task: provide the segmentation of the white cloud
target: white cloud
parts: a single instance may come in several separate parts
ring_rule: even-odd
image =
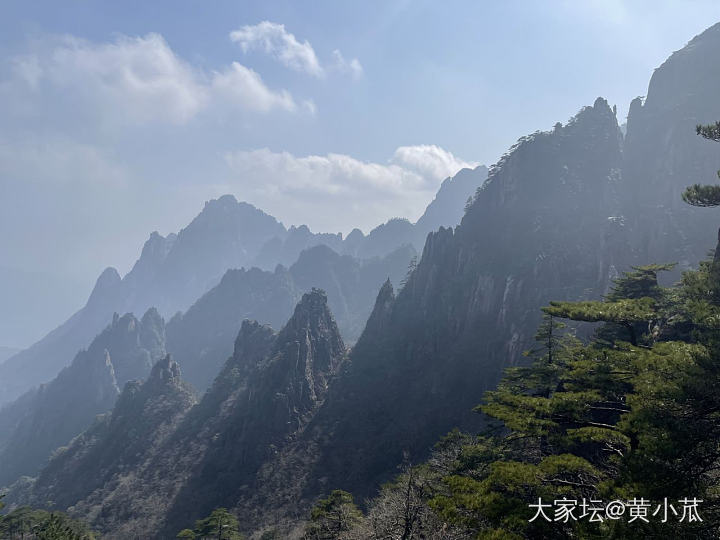
[[[363,76],[363,67],[357,58],[347,60],[338,49],[332,51],[333,62],[324,68],[320,62],[313,47],[307,40],[299,42],[293,34],[287,31],[284,25],[268,21],[264,21],[254,25],[247,25],[230,33],[230,39],[234,42],[238,43],[245,53],[258,49],[274,57],[288,68],[321,78],[326,74],[326,69],[348,74],[356,80]]]
[[[349,61],[345,59],[341,52],[337,48],[333,52],[334,66],[337,70],[351,75],[353,79],[358,80],[363,76],[364,71],[362,66],[356,57]]]
[[[255,49],[260,49],[276,58],[286,67],[320,77],[324,76],[324,71],[320,64],[313,48],[308,41],[299,42],[292,33],[287,32],[284,25],[267,21],[264,21],[256,25],[247,25],[230,33],[230,40],[239,43],[244,52]]]
[[[180,123],[187,121],[206,105],[208,97],[206,88],[199,73],[176,55],[159,34],[149,34],[144,37],[120,37],[113,43],[94,43],[73,37],[65,37],[33,54],[17,59],[15,63],[17,75],[28,83],[31,89],[39,90],[45,88],[67,93],[77,102],[102,106],[114,106],[114,111],[139,122],[158,120]]]
[[[287,152],[274,152],[266,148],[249,151],[236,151],[226,155],[226,160],[234,174],[234,181],[228,188],[239,196],[274,214],[287,223],[305,223],[315,230],[328,231],[346,230],[349,226],[359,226],[366,231],[392,217],[405,217],[417,219],[434,195],[441,181],[446,177],[471,164],[457,158],[453,154],[434,145],[399,147],[388,164],[365,162],[344,154],[311,155],[299,157]]]
[[[436,145],[418,145],[414,146],[404,146],[397,148],[393,156],[393,162],[428,177],[443,179],[454,174],[463,168],[474,168],[480,164],[476,162],[467,162],[455,156],[450,152]]]
[[[229,68],[222,72],[215,73],[212,82],[212,90],[229,103],[258,112],[267,112],[277,108],[289,111],[295,111],[297,107],[293,98],[287,90],[273,91],[266,86],[257,72],[234,61]]]
[[[207,73],[191,65],[177,55],[159,34],[149,34],[144,37],[120,37],[110,43],[95,43],[73,37],[68,37],[47,41],[31,53],[14,59],[12,78],[1,85],[4,93],[12,92],[16,110],[23,110],[19,103],[26,103],[24,110],[32,112],[52,104],[61,109],[87,113],[87,118],[107,124],[143,124],[161,122],[179,125],[186,123],[203,111],[212,108],[228,108],[261,113],[277,110],[294,111],[298,108],[291,94],[286,90],[272,90],[263,81],[258,73],[236,62],[219,71]]]

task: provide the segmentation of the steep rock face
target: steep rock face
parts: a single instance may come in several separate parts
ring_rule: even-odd
[[[321,409],[304,433],[303,449],[319,447],[302,496],[313,497],[334,488],[349,490],[362,500],[393,475],[405,452],[413,462],[422,458],[438,438],[454,427],[476,429],[482,419],[471,411],[486,390],[493,387],[504,368],[516,362],[531,342],[540,307],[552,299],[598,298],[605,292],[617,267],[624,267],[627,251],[616,193],[621,159],[621,137],[614,115],[604,100],[599,99],[564,126],[522,139],[494,168],[457,229],[443,229],[429,235],[421,261],[395,299],[391,287],[383,287],[368,325]]]
[[[372,306],[373,298],[384,280],[389,278],[397,284],[401,281],[415,252],[411,246],[402,247],[384,257],[364,261],[345,255],[340,255],[323,244],[303,251],[297,261],[289,270],[279,265],[272,273],[255,268],[228,271],[217,286],[203,296],[185,314],[175,316],[167,325],[167,347],[181,366],[185,377],[200,393],[205,391],[233,351],[233,341],[243,320],[251,319],[278,329],[286,323],[303,292],[318,288],[327,291],[328,303],[337,320],[343,338],[350,342],[357,340]]]
[[[112,412],[100,417],[90,428],[54,457],[33,484],[30,493],[19,501],[48,507],[65,509],[77,502],[76,512],[108,528],[117,528],[117,538],[127,538],[134,534],[147,535],[145,520],[155,509],[138,503],[128,487],[139,481],[150,485],[159,481],[145,459],[163,444],[174,431],[179,422],[195,402],[193,393],[181,380],[179,366],[168,355],[155,364],[147,380],[143,383],[132,381],[127,383]],[[104,508],[100,501],[112,508],[112,501],[122,497],[124,508],[116,513]]]
[[[90,425],[96,415],[111,410],[119,394],[119,388],[128,381],[147,377],[154,363],[165,354],[165,335],[164,322],[155,309],[151,309],[138,321],[131,313],[121,317],[115,316],[111,324],[93,340],[87,350],[81,350],[70,365],[49,383],[27,393],[13,405],[0,410],[0,458],[3,464],[0,474],[0,484],[5,485],[21,475],[31,475],[37,473],[56,448],[66,444]]]
[[[276,336],[256,323],[245,323],[237,340],[235,353],[195,411],[188,416],[186,431],[190,440],[209,441],[188,482],[175,498],[166,518],[166,533],[172,533],[179,524],[191,522],[191,517],[203,515],[218,505],[234,505],[239,498],[251,496],[261,489],[257,475],[261,465],[274,457],[278,451],[300,434],[325,400],[331,379],[338,369],[345,355],[345,347],[323,291],[317,289],[304,295],[285,327]]]
[[[630,108],[624,152],[623,176],[627,189],[624,211],[640,260],[648,262],[680,262],[679,271],[695,265],[715,243],[715,232],[720,222],[717,210],[692,208],[682,201],[680,195],[687,185],[697,183],[712,183],[717,181],[716,171],[720,168],[720,149],[716,143],[705,140],[695,134],[695,125],[720,121],[720,105],[716,90],[720,81],[720,66],[717,61],[717,52],[720,45],[720,24],[716,24],[692,40],[682,49],[672,54],[652,75],[645,103],[639,97],[633,101]]]
[[[481,165],[473,169],[463,169],[454,176],[444,180],[435,197],[415,224],[416,232],[416,245],[421,249],[428,234],[442,227],[451,228],[459,224],[464,214],[466,202],[474,196],[477,189],[481,187],[488,177],[488,168]]]
[[[11,493],[12,502],[26,502],[67,510],[87,518],[109,538],[170,537],[216,506],[233,507],[239,499],[262,490],[257,474],[261,466],[300,435],[325,400],[331,381],[345,357],[345,347],[323,291],[315,290],[304,295],[286,325],[279,333],[256,322],[244,321],[236,340],[234,352],[202,400],[191,408],[192,392],[179,381],[179,366],[168,358],[157,363],[146,383],[128,382],[111,415],[104,416],[55,457],[31,486]]]
[[[326,291],[329,305],[336,319],[343,338],[353,344],[360,335],[373,304],[373,299],[383,282],[388,279],[395,283],[400,283],[407,272],[408,266],[415,255],[415,250],[411,245],[407,244],[390,252],[384,256],[363,260],[340,254],[323,245],[305,251],[289,269],[298,290],[308,291],[315,287]]]
[[[229,270],[218,285],[205,294],[184,314],[178,315],[169,321],[167,330],[169,351],[182,367],[185,378],[199,392],[205,391],[220,371],[223,364],[233,352],[233,342],[244,319],[252,319],[279,329],[288,319],[300,295],[292,277],[285,268],[279,267],[273,272],[267,272],[256,268],[250,269]]]

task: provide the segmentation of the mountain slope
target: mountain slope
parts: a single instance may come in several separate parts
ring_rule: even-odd
[[[415,462],[424,457],[437,439],[455,427],[476,430],[482,419],[471,411],[487,389],[494,387],[504,367],[517,362],[532,338],[540,307],[555,298],[597,298],[604,293],[618,266],[626,266],[627,249],[620,220],[614,219],[618,208],[617,193],[622,139],[614,116],[604,99],[598,99],[593,107],[585,108],[565,126],[524,138],[494,168],[457,229],[441,229],[429,236],[420,262],[396,298],[389,284],[382,289],[367,327],[320,410],[286,459],[300,458],[315,449],[301,494],[306,501],[334,489],[346,489],[362,500],[395,474],[403,458]],[[281,467],[274,476],[284,478]],[[294,475],[287,469],[285,479]]]
[[[612,109],[601,98],[564,125],[523,138],[490,171],[457,229],[440,229],[428,236],[420,262],[397,294],[388,282],[382,288],[362,335],[345,361],[331,324],[294,324],[279,334],[259,324],[244,323],[233,356],[208,392],[161,448],[147,450],[152,482],[144,483],[138,474],[131,486],[98,495],[79,495],[78,512],[100,506],[107,513],[95,520],[107,530],[119,530],[130,493],[153,514],[143,514],[152,531],[157,525],[169,536],[214,505],[234,506],[247,529],[299,519],[317,497],[337,488],[350,490],[359,500],[374,493],[380,483],[394,476],[401,461],[421,461],[438,438],[455,426],[472,431],[482,426],[482,418],[470,411],[496,383],[504,367],[517,363],[532,341],[541,307],[551,300],[595,299],[607,292],[611,280],[630,265],[679,258],[685,266],[716,240],[686,220],[677,196],[686,183],[707,181],[718,167],[715,147],[693,135],[693,124],[720,117],[714,92],[720,72],[716,59],[720,25],[699,36],[655,72],[645,104],[633,102],[625,144]],[[361,246],[362,238],[354,233],[353,246]]]
[[[52,459],[32,487],[31,503],[54,508],[65,508],[89,495],[111,506],[113,500],[122,499],[123,509],[116,514],[99,505],[82,506],[82,514],[93,521],[98,521],[118,530],[118,537],[127,539],[126,530],[144,535],[148,532],[146,517],[152,514],[153,506],[139,503],[128,488],[138,481],[150,484],[160,481],[144,460],[163,444],[173,432],[181,419],[195,402],[193,392],[181,381],[179,367],[168,355],[155,364],[146,382],[131,381],[127,383],[112,413],[100,417],[95,424]]]
[[[88,344],[107,323],[117,310],[111,308],[119,303],[121,278],[115,269],[109,267],[100,276],[85,306],[57,328],[35,344],[11,357],[0,366],[0,406],[15,399],[34,386],[52,380],[62,368],[69,364],[78,350]]]
[[[129,380],[144,379],[149,373],[154,363],[165,353],[165,329],[163,321],[155,309],[150,309],[140,321],[130,314],[121,317],[115,316],[112,323],[96,337],[87,349],[79,352],[71,364],[51,382],[29,392],[11,406],[0,410],[0,460],[3,464],[0,474],[0,485],[6,485],[21,475],[34,475],[40,470],[55,449],[67,443],[91,424],[96,415],[106,412],[112,408],[120,392],[119,388]]]
[[[281,447],[303,430],[325,399],[330,382],[345,357],[345,347],[322,290],[315,290],[302,297],[289,321],[279,333],[256,322],[244,321],[237,338],[234,352],[200,403],[190,409],[192,398],[188,389],[179,382],[177,364],[167,358],[157,364],[146,384],[128,383],[113,412],[100,420],[51,461],[34,484],[12,494],[13,501],[66,509],[83,516],[112,537],[150,536],[164,527],[169,537],[217,505],[231,505],[232,501],[257,487],[257,472],[261,465]]]
[[[385,257],[362,261],[346,255],[340,255],[328,247],[321,245],[303,251],[295,264],[288,269],[278,265],[274,272],[251,269],[229,270],[218,285],[200,298],[186,313],[178,315],[168,322],[167,334],[168,350],[180,365],[186,378],[200,393],[206,390],[232,352],[234,339],[244,319],[250,319],[280,329],[292,314],[293,308],[304,292],[317,288],[327,291],[328,303],[333,313],[337,313],[337,322],[344,339],[354,342],[362,331],[363,325],[372,307],[372,300],[384,280],[389,278],[397,284],[401,281],[414,254],[412,246],[399,248]]]
[[[234,340],[244,319],[250,319],[279,328],[287,321],[300,295],[291,275],[281,266],[272,273],[255,268],[251,269],[228,270],[218,285],[204,295],[183,314],[178,314],[169,321],[167,329],[169,351],[182,368],[185,379],[199,392],[205,391],[219,372],[223,364],[232,353]]]
[[[205,451],[203,459],[194,469],[189,481],[178,494],[166,517],[167,533],[172,533],[181,522],[190,523],[188,516],[202,516],[217,506],[230,504],[239,498],[255,493],[261,487],[261,478],[256,477],[260,467],[290,440],[298,436],[322,404],[327,394],[329,383],[345,356],[345,348],[334,320],[327,306],[327,296],[321,291],[316,290],[304,295],[288,323],[271,341],[268,333],[254,323],[245,323],[238,339],[235,353],[197,409],[188,418],[188,437],[193,440],[206,440],[209,433],[217,433]],[[252,348],[243,342],[258,340],[248,336],[258,333],[264,337],[264,349],[253,343]],[[234,384],[228,385],[227,380],[235,380]]]
[[[228,269],[256,266],[273,270],[277,264],[291,265],[302,251],[320,245],[326,245],[341,253],[348,253],[347,246],[355,246],[351,252],[363,258],[388,255],[405,243],[413,243],[413,237],[393,229],[392,234],[371,234],[366,238],[359,232],[348,237],[350,241],[346,246],[340,234],[312,233],[306,226],[292,227],[288,230],[274,218],[246,203],[238,202],[231,194],[207,202],[201,213],[186,227],[178,233],[165,237],[153,232],[143,247],[140,257],[128,274],[121,278],[115,269],[109,267],[100,276],[86,305],[61,325],[29,348],[16,354],[0,365],[0,405],[10,402],[34,386],[50,380],[71,361],[75,352],[89,342],[104,326],[114,313],[141,313],[154,305],[164,317],[171,318],[176,312],[187,310],[198,298],[217,284]]]
[[[712,182],[720,165],[720,155],[715,144],[696,135],[695,126],[720,120],[720,105],[715,90],[720,82],[720,66],[717,61],[720,44],[720,23],[711,27],[692,40],[682,49],[672,54],[652,75],[644,104],[640,98],[633,100],[629,112],[623,164],[623,178],[627,188],[624,198],[624,209],[634,245],[643,261],[680,262],[678,271],[669,277],[676,280],[680,270],[696,266],[716,240],[715,233],[720,222],[716,209],[700,209],[691,207],[682,201],[681,194],[689,184]]]
[[[85,429],[96,415],[110,411],[121,388],[128,380],[144,380],[154,362],[169,350],[186,374],[186,379],[200,394],[206,390],[232,352],[234,339],[244,319],[251,319],[280,328],[286,323],[302,293],[316,287],[327,287],[330,305],[341,313],[342,333],[355,340],[371,307],[372,299],[383,280],[389,277],[399,283],[415,250],[407,246],[384,258],[362,262],[348,256],[341,256],[325,246],[318,246],[304,252],[289,271],[280,266],[272,273],[257,269],[228,271],[219,284],[204,295],[186,313],[175,316],[166,327],[154,307],[139,322],[130,314],[114,319],[111,325],[92,342],[87,351],[81,351],[71,365],[49,383],[27,393],[0,410],[0,456],[5,464],[0,480],[4,485],[22,474],[35,474],[55,448],[65,444]]]
[[[455,176],[445,179],[441,185],[435,197],[415,224],[419,245],[418,249],[422,248],[427,234],[437,230],[441,227],[449,228],[454,227],[461,222],[467,202],[484,183],[488,175],[488,168],[482,165],[472,169],[461,169]]]
[[[0,366],[0,404],[11,401],[33,386],[51,380],[61,368],[69,364],[77,350],[85,345],[103,328],[114,312],[143,313],[153,305],[166,317],[189,307],[193,301],[217,283],[227,269],[249,265],[264,242],[277,235],[285,235],[284,225],[249,204],[237,202],[234,197],[228,195],[208,202],[201,213],[186,227],[177,234],[164,237],[154,232],[145,244],[140,257],[130,272],[122,279],[114,268],[107,268],[99,278],[86,305],[63,324],[34,345],[10,358]]]

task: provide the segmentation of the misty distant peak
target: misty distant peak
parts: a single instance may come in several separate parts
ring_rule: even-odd
[[[303,225],[298,226],[292,225],[289,230],[290,233],[302,234],[303,235],[310,235],[311,231],[307,225],[301,224]]]
[[[112,301],[121,284],[122,280],[117,270],[113,267],[108,267],[99,276],[88,300],[88,305],[96,305],[105,302]]]
[[[306,264],[310,261],[315,264],[319,261],[335,260],[341,257],[338,253],[323,243],[318,245],[311,247],[302,251],[296,262],[293,266]]]
[[[177,235],[173,233],[165,237],[154,231],[145,243],[141,252],[140,260],[152,260],[160,262],[165,258],[169,250],[177,238]]]
[[[488,170],[486,166],[480,165],[473,169],[463,168],[453,176],[448,178],[443,181],[435,197],[428,206],[423,214],[417,221],[416,226],[419,230],[419,239],[424,240],[426,235],[442,226],[447,227],[453,227],[459,224],[464,213],[466,204],[485,181],[488,175]]]
[[[150,307],[145,313],[142,318],[142,323],[144,324],[149,323],[158,324],[162,322],[162,318],[158,311],[155,307]]]
[[[239,204],[234,195],[230,194],[225,194],[216,199],[217,200],[212,200],[206,203],[206,207],[208,204],[231,205]]]
[[[113,267],[107,267],[99,276],[96,282],[96,287],[100,286],[104,286],[108,284],[115,284],[121,280],[120,276],[117,270]]]

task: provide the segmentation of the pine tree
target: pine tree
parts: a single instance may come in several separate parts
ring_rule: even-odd
[[[637,268],[620,278],[604,302],[557,303],[546,310],[555,316],[598,321],[627,335],[626,323],[633,322],[650,329],[647,319],[659,322],[660,330],[635,334],[639,346],[619,339],[613,342],[597,338],[586,345],[575,342],[555,349],[551,365],[547,347],[539,347],[530,368],[512,368],[495,391],[489,392],[479,410],[498,423],[461,452],[454,473],[445,477],[445,487],[429,503],[443,519],[482,538],[647,537],[715,538],[720,518],[715,471],[720,470],[720,371],[720,318],[711,294],[715,276],[707,262],[698,271],[686,273],[680,286],[672,291],[657,285],[656,274],[668,265]],[[533,520],[529,505],[541,500],[628,500],[640,496],[657,502],[665,497],[677,501],[689,494],[703,500],[703,523],[629,523],[625,520],[601,522]],[[547,317],[538,335],[541,341],[549,336]],[[688,333],[687,321],[698,321]]]
[[[535,335],[536,346],[524,352],[524,355],[531,357],[544,356],[549,364],[553,363],[554,354],[561,345],[563,335],[562,330],[566,328],[565,324],[558,320],[552,315],[547,313],[543,313],[542,321]]]
[[[707,185],[695,184],[688,187],[682,195],[684,201],[694,206],[705,207],[712,207],[720,205],[720,185]],[[720,121],[714,124],[706,125],[696,125],[696,133],[706,139],[711,141],[720,142]],[[720,177],[720,170],[717,175]]]
[[[71,525],[60,515],[56,513],[52,513],[46,523],[44,523],[36,528],[35,535],[38,540],[82,540],[87,537],[75,531]]]
[[[187,536],[187,529],[181,532],[185,538],[191,538],[225,540],[240,540],[244,537],[240,534],[239,527],[239,523],[236,517],[225,508],[217,508],[207,517],[196,521],[194,531],[195,536]]]
[[[401,281],[400,286],[401,288],[405,286],[409,280],[413,273],[417,267],[418,262],[417,261],[417,255],[414,255],[408,264],[408,268],[404,277]]]
[[[327,498],[319,500],[311,512],[311,518],[303,538],[307,540],[335,540],[340,539],[355,527],[362,518],[362,514],[355,504],[350,493],[340,490],[334,490]]]
[[[97,537],[84,523],[72,518],[61,512],[48,512],[44,510],[37,510],[27,507],[20,507],[5,515],[0,517],[0,538],[6,539],[27,538],[34,538],[40,540],[92,540]]]

